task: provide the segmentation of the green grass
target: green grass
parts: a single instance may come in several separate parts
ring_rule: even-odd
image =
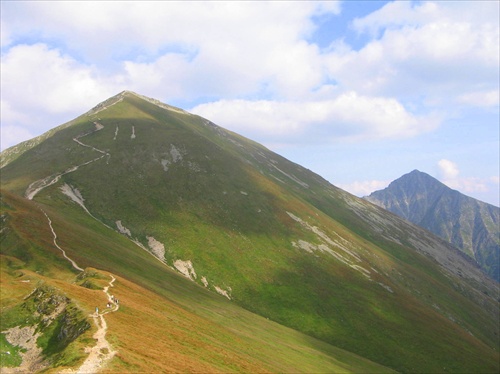
[[[20,354],[24,350],[18,346],[14,346],[8,342],[4,333],[0,333],[0,367],[16,367],[20,365],[22,361]]]
[[[155,292],[156,296],[150,296],[150,300],[158,300],[159,304],[156,308],[165,308],[171,311],[170,300],[174,301],[189,313],[194,313],[202,318],[202,322],[197,322],[198,329],[207,324],[211,326],[209,331],[200,335],[210,337],[210,346],[220,346],[221,352],[234,351],[229,357],[222,359],[220,355],[206,351],[205,345],[185,346],[181,349],[195,354],[221,371],[233,370],[237,366],[241,372],[245,362],[261,365],[271,371],[288,372],[293,369],[305,372],[318,371],[322,372],[341,371],[386,372],[391,371],[354,355],[340,350],[320,341],[274,323],[244,310],[216,294],[207,291],[169,270],[163,265],[120,235],[114,233],[79,210],[73,203],[56,210],[47,206],[43,207],[52,219],[61,246],[68,248],[68,252],[79,264],[97,262],[105,269],[113,269],[114,273],[131,279]],[[81,359],[81,354],[71,345],[59,353],[54,355],[54,365],[68,365]],[[88,270],[83,274],[74,278],[78,282],[90,279],[101,287],[105,279],[94,271]],[[22,230],[42,232],[46,222],[33,220],[32,227],[20,227],[19,235],[23,234]],[[69,268],[56,271],[49,268],[46,273],[64,280],[73,272]],[[151,323],[156,329],[160,325],[171,326],[168,320],[157,314]],[[20,319],[10,322],[16,324],[27,315],[17,311],[24,306],[18,305],[12,309],[8,316],[16,316]],[[54,336],[49,329],[44,337],[39,343],[43,346],[58,347],[49,343]],[[196,341],[200,336],[188,323],[183,331]],[[120,310],[126,315],[132,311],[126,302]],[[126,336],[131,332],[127,330],[128,323],[126,319],[121,328]],[[31,214],[24,208],[16,211],[16,215]],[[13,223],[25,222],[25,220],[11,218]],[[78,287],[84,292],[100,292]],[[53,331],[57,331],[57,325],[53,325]],[[68,215],[63,221],[59,218]],[[136,368],[137,363],[129,365]],[[140,315],[148,315],[152,311]],[[127,362],[126,356],[122,361]]]
[[[249,338],[248,332],[255,323],[258,338],[253,345],[271,339],[266,346],[270,354],[277,335],[266,335],[270,325],[266,318],[307,334],[288,338],[305,340],[307,349],[321,348],[324,369],[333,346],[344,348],[399,371],[422,372],[442,371],[493,372],[498,368],[498,325],[494,313],[499,304],[459,279],[445,275],[436,263],[411,249],[407,236],[394,232],[402,244],[398,244],[373,231],[342,199],[342,193],[308,171],[237,135],[204,125],[201,118],[162,110],[133,96],[97,114],[105,128],[80,140],[112,154],[63,177],[61,182],[39,193],[35,199],[51,217],[60,244],[80,266],[110,271],[182,306],[186,310]],[[19,193],[29,184],[26,175],[35,179],[94,158],[99,153],[77,145],[70,139],[93,126],[88,118],[81,117],[73,126],[54,134],[51,143],[43,143],[24,154],[6,168],[5,188]],[[32,204],[10,197],[19,211],[12,213],[12,228],[7,237],[8,250],[3,253],[22,260],[27,268],[52,276],[75,273],[51,243],[51,234],[44,222],[44,217]],[[301,239],[319,246],[323,242],[318,236],[289,217],[288,210],[332,238],[343,237],[361,258],[359,265],[370,270],[371,280],[325,253],[308,253],[291,245]],[[198,275],[197,285],[181,277],[102,223],[114,228],[117,220],[132,231],[132,235],[147,246],[146,236],[152,236],[164,244],[167,265],[178,259],[191,260]],[[101,222],[94,220],[57,190],[62,183],[69,183],[81,191],[87,207]],[[212,292],[216,286],[231,290],[232,303],[202,288],[201,276],[208,278]],[[305,360],[302,368],[310,368],[315,360],[305,358],[302,351],[297,360]],[[175,163],[171,153],[172,145],[181,152],[183,158]],[[224,368],[224,362],[211,356],[210,364]],[[88,278],[88,291],[100,283],[93,278]],[[246,314],[236,304],[264,317]],[[47,160],[53,163],[41,170],[36,169]],[[163,170],[162,160],[169,160],[168,171]],[[378,282],[391,287],[395,293],[389,293]],[[134,125],[136,138],[130,139]],[[118,126],[117,141],[112,140]],[[259,357],[268,363],[268,355]],[[42,261],[47,251],[48,261]]]
[[[268,250],[270,242],[268,237],[250,238],[235,234],[228,240],[210,226],[193,224],[196,220],[185,225],[194,233],[183,231],[183,245],[189,248],[189,241],[195,240],[189,255],[195,255],[195,249],[203,246],[207,265],[202,266],[203,256],[194,264],[199,276],[206,275],[209,280],[219,279],[222,284],[231,286],[237,302],[252,311],[338,346],[351,350],[380,363],[394,367],[401,371],[424,372],[435,370],[437,360],[452,371],[473,370],[481,367],[491,370],[495,366],[484,366],[488,349],[478,344],[467,334],[448,320],[442,318],[436,311],[426,308],[411,295],[404,293],[395,297],[373,282],[368,283],[361,275],[350,276],[339,264],[332,268],[323,259],[309,256],[290,248],[282,248],[288,255],[284,258]],[[166,278],[165,269],[145,252],[134,253],[136,248],[126,253],[122,247],[118,253],[112,250],[116,243],[129,244],[126,239],[109,237],[108,229],[89,217],[81,216],[80,224],[86,223],[91,230],[77,235],[80,228],[54,220],[54,226],[58,232],[70,233],[76,237],[67,238],[65,234],[60,234],[60,242],[65,245],[73,244],[85,249],[86,256],[75,251],[76,258],[88,265],[98,264],[136,281],[169,298],[174,299],[193,311],[200,302],[200,295],[183,282],[173,283]],[[419,288],[428,287],[429,293],[442,303],[444,293],[450,290],[437,291],[443,286],[424,282]],[[463,355],[470,351],[482,352],[478,359],[468,357],[466,361],[457,359],[457,352]],[[236,264],[227,255],[228,245],[239,260]],[[101,232],[102,238],[97,241],[91,238],[94,232]],[[450,295],[449,306],[457,302],[456,295]],[[479,309],[469,305],[467,310],[477,309],[476,320],[481,313]],[[257,259],[264,260],[256,272],[255,266]],[[148,264],[148,271],[144,273],[144,262],[147,258]],[[425,333],[416,333],[415,326],[419,326]],[[418,276],[421,282],[427,277],[424,273]],[[60,207],[55,215],[66,214]],[[100,242],[100,246],[92,249],[93,243]],[[491,354],[489,363],[494,361],[494,353]],[[68,205],[66,209],[75,210],[74,206]],[[213,272],[214,268],[220,269],[219,274]],[[202,273],[205,268],[213,271]],[[338,277],[343,271],[345,278]],[[260,275],[261,282],[255,282]],[[449,339],[442,338],[451,334]],[[401,294],[402,288],[396,288]]]

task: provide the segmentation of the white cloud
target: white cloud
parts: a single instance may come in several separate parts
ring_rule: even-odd
[[[459,178],[455,179],[443,180],[444,184],[453,189],[459,190],[461,192],[468,195],[478,193],[488,192],[491,190],[488,186],[488,181],[480,178],[472,177],[467,178]]]
[[[465,193],[481,192],[485,192],[489,191],[489,189],[487,183],[483,179],[474,177],[469,177],[471,178],[461,178],[461,179],[458,184],[457,182],[456,188],[466,192]]]
[[[362,18],[357,18],[353,20],[352,25],[354,29],[360,33],[366,32],[375,37],[386,28],[397,28],[403,26],[414,26],[424,24],[436,18],[436,14],[437,8],[436,4],[427,2],[422,4],[413,5],[410,1],[398,1],[394,2],[390,2],[380,9]]]
[[[366,181],[355,181],[351,183],[345,184],[337,184],[337,186],[357,196],[361,197],[366,196],[372,193],[372,192],[386,188],[389,185],[390,181],[372,180]]]
[[[24,2],[20,1],[15,4],[7,4],[3,6],[4,29],[10,32],[11,41],[23,35],[38,31],[43,38],[57,39],[64,43],[67,48],[75,48],[81,53],[97,59],[100,52],[102,59],[114,58],[118,54],[141,53],[154,56],[164,49],[179,49],[195,47],[211,48],[215,46],[221,52],[220,46],[230,49],[235,48],[248,51],[243,57],[252,58],[254,52],[266,52],[271,45],[288,45],[312,33],[314,26],[311,20],[312,16],[322,14],[337,14],[340,10],[339,2],[193,2],[187,4],[180,2],[137,1],[125,2],[107,2],[95,1],[77,2],[67,1],[55,3],[51,2]]]
[[[26,140],[33,138],[33,134],[29,132],[29,131],[22,127],[14,126],[8,126],[10,125],[4,126],[2,125],[0,128],[0,148],[3,150],[19,143]]]
[[[114,87],[106,84],[106,79],[97,77],[92,67],[82,65],[69,56],[61,54],[58,50],[49,48],[46,44],[37,44],[33,45],[20,45],[13,47],[2,56],[1,67],[2,106],[1,117],[1,123],[5,138],[16,139],[21,135],[33,134],[37,135],[68,120],[82,113],[104,99],[116,93]],[[2,148],[7,144],[11,146],[10,142],[2,138]]]
[[[465,104],[473,106],[484,107],[498,107],[500,103],[500,90],[490,90],[488,91],[480,91],[476,92],[466,93],[458,97],[458,101]]]
[[[62,54],[56,49],[52,49],[43,43],[33,45],[21,45],[11,48],[2,58],[1,67],[2,75],[1,79],[3,99],[7,101],[13,111],[28,108],[38,108],[50,113],[59,113],[71,111],[78,107],[83,109],[88,102],[102,97],[102,93],[106,91],[104,87],[98,83],[91,67],[80,64],[70,57]]]
[[[452,6],[444,3],[424,3],[394,2],[352,24],[361,33],[371,33],[374,39],[358,52],[337,40],[329,51],[323,51],[316,45],[308,41],[315,29],[313,17],[340,13],[340,2],[191,2],[187,4],[180,2],[27,2],[2,2],[2,97],[10,111],[2,116],[2,125],[30,126],[32,133],[37,126],[54,127],[56,119],[79,114],[98,102],[127,88],[167,102],[178,101],[189,102],[214,101],[194,108],[198,113],[236,131],[248,131],[246,135],[265,134],[291,141],[326,141],[330,139],[355,140],[412,137],[437,128],[443,118],[437,115],[439,98],[448,97],[469,105],[493,102],[498,81],[498,33],[497,20],[490,14],[495,5],[485,12],[473,4]],[[14,45],[20,41],[25,42],[37,34],[44,43],[28,45]]]
[[[438,163],[438,165],[440,169],[442,177],[442,179],[447,181],[449,180],[453,180],[457,178],[459,173],[458,166],[453,162],[449,160],[445,159],[441,159]]]
[[[338,81],[341,86],[356,90],[365,94],[399,97],[403,99],[420,100],[424,99],[423,103],[441,104],[443,100],[456,98],[471,91],[481,91],[498,90],[499,73],[498,68],[500,55],[499,18],[499,2],[482,2],[480,6],[473,2],[440,2],[430,3],[394,2],[388,4],[378,11],[353,22],[353,27],[361,33],[368,32],[374,38],[358,51],[352,50],[345,50],[345,46],[338,50],[333,49],[328,59],[328,65],[331,76]]]
[[[441,181],[449,187],[460,191],[465,194],[486,192],[490,191],[491,177],[490,180],[482,178],[472,177],[463,177],[459,176],[460,173],[457,164],[447,159],[442,159],[437,163],[440,170],[441,177]]]
[[[491,1],[472,2],[462,1],[447,2],[439,1],[425,1],[421,2],[401,1],[394,1],[387,4],[380,9],[362,18],[358,18],[353,21],[353,28],[359,32],[365,32],[375,35],[387,28],[392,29],[409,26],[413,27],[444,20],[445,21],[463,22],[475,24],[483,24],[488,23],[493,24],[498,23],[498,19],[499,3]]]
[[[59,124],[52,121],[67,120],[124,89],[128,89],[169,102],[177,100],[192,102],[200,98],[239,97],[256,97],[261,94],[286,99],[295,99],[309,95],[310,91],[321,84],[324,77],[320,52],[317,47],[304,41],[315,29],[311,16],[339,13],[339,2],[193,2],[188,4],[180,2],[18,2],[2,3],[2,98],[9,111],[2,114],[2,126],[26,126],[35,134]],[[14,44],[20,41],[33,40],[33,34],[41,41],[35,44]]]
[[[230,100],[221,100],[216,102],[198,105],[190,111],[210,119],[222,126],[239,132],[259,138],[264,136],[289,141],[302,141],[325,142],[339,140],[379,139],[388,138],[401,138],[410,137],[434,129],[439,123],[439,118],[416,116],[406,110],[397,100],[390,98],[361,96],[354,92],[347,92],[331,100],[296,102]]]

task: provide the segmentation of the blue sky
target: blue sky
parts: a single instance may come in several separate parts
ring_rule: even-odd
[[[191,111],[263,144],[280,154],[316,172],[334,184],[360,196],[385,187],[391,181],[415,169],[427,172],[452,188],[499,206],[499,1],[377,1],[181,2],[1,1],[1,150],[40,134],[81,114],[105,99],[127,89]]]

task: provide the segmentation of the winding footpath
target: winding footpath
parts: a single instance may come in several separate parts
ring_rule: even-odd
[[[80,139],[93,133],[99,131],[105,127],[97,122],[93,122],[95,129],[86,133],[80,135],[72,139],[81,146],[89,148],[93,150],[102,154],[102,155],[96,158],[79,165],[71,167],[63,172],[54,174],[31,183],[28,187],[25,192],[25,197],[31,200],[43,189],[52,185],[58,182],[62,176],[75,171],[81,167],[97,161],[107,156],[109,161],[110,154],[104,151],[83,143],[78,139]]]
[[[107,296],[108,302],[111,306],[101,313],[97,312],[88,316],[93,317],[97,330],[93,337],[97,342],[95,346],[90,348],[86,348],[86,352],[90,354],[77,371],[78,374],[82,374],[95,373],[107,363],[117,352],[112,350],[112,347],[106,339],[107,325],[104,316],[105,315],[112,312],[116,312],[120,307],[114,298],[108,291],[110,287],[113,287],[113,283],[116,279],[110,274],[111,280],[108,286],[104,287],[103,291]]]
[[[97,311],[93,314],[88,315],[93,318],[97,329],[93,337],[97,342],[94,347],[87,347],[85,350],[89,355],[82,365],[76,372],[79,374],[95,373],[107,363],[117,352],[112,350],[112,347],[106,339],[107,325],[104,315],[115,312],[119,309],[119,305],[115,298],[109,293],[109,288],[112,287],[116,279],[110,274],[111,279],[107,286],[103,290],[107,297],[109,307],[100,313]],[[78,266],[76,262],[68,256],[64,250],[57,244],[57,235],[47,214],[42,210],[46,217],[54,238],[53,239],[54,245],[62,252],[64,257],[69,261],[76,270],[83,271],[85,270]],[[75,373],[74,371],[63,371],[66,373]]]
[[[76,372],[80,374],[97,373],[117,352],[113,350],[110,344],[106,339],[106,335],[108,327],[104,316],[109,313],[116,312],[119,308],[117,301],[109,292],[109,288],[113,286],[115,279],[111,274],[111,280],[108,285],[103,290],[107,297],[109,307],[100,313],[96,311],[94,314],[88,315],[94,319],[97,330],[93,336],[96,341],[95,346],[86,348],[85,352],[89,354],[87,358]],[[64,171],[36,181],[30,184],[25,193],[26,198],[32,200],[41,191],[45,188],[57,183],[63,175],[73,172],[84,166],[101,159],[107,156],[109,161],[110,154],[89,145],[82,143],[79,139],[102,129],[104,127],[97,122],[93,122],[96,129],[78,136],[72,139],[78,144],[91,149],[102,154],[102,155],[84,163],[70,168]],[[39,207],[47,219],[51,231],[53,236],[53,243],[62,253],[65,259],[67,259],[76,270],[81,271],[85,271],[74,260],[69,257],[64,249],[60,247],[57,241],[57,235],[52,224],[51,220],[45,211]],[[65,370],[64,373],[76,373],[72,370]]]
[[[64,249],[63,249],[58,245],[57,240],[57,235],[52,225],[52,222],[44,210],[40,208],[46,217],[48,221],[48,223],[53,235],[53,242],[56,247],[61,251],[63,255],[72,265],[75,269],[80,271],[84,271],[84,269],[83,269],[77,265],[75,261],[68,257]]]

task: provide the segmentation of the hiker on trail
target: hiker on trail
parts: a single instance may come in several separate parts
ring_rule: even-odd
[[[99,311],[97,306],[96,305],[95,312],[97,315]]]

